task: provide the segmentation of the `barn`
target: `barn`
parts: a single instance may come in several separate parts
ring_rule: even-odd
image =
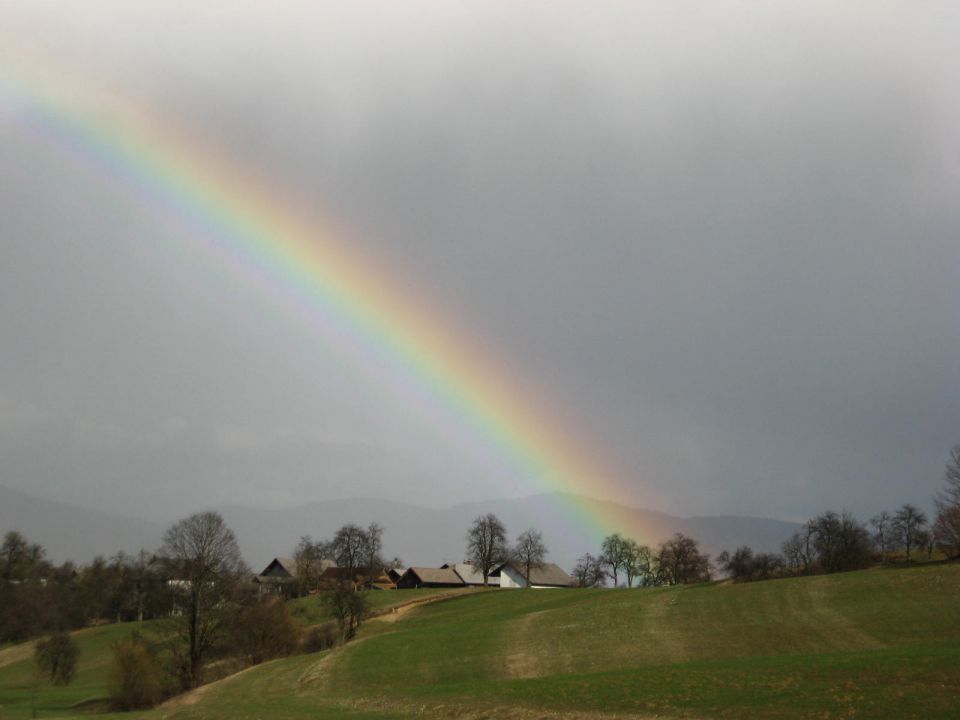
[[[474,586],[483,586],[484,584],[482,572],[470,562],[463,562],[454,564],[444,564],[441,568],[451,568],[462,579],[465,585]],[[488,576],[487,586],[498,586],[500,582],[500,577]]]
[[[463,580],[451,567],[437,568],[411,567],[405,572],[397,583],[397,587],[401,589],[440,587],[462,587],[466,585]]]
[[[275,557],[254,579],[258,586],[259,594],[277,594],[288,595],[296,591],[296,563],[294,559],[289,557]]]
[[[544,563],[538,567],[531,568],[529,588],[554,588],[571,587],[575,584],[572,579],[564,570],[554,563]],[[492,572],[493,576],[498,577],[500,588],[519,588],[528,587],[524,572],[516,563],[509,562],[501,565]]]

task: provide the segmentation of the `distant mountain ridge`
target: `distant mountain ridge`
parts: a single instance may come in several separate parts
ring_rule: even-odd
[[[286,509],[252,508],[228,504],[218,508],[237,536],[242,553],[253,569],[258,571],[277,555],[289,555],[302,534],[318,539],[330,537],[346,521],[365,525],[376,521],[385,527],[384,549],[389,558],[398,555],[405,563],[426,566],[462,560],[465,552],[465,533],[470,523],[479,513],[494,512],[506,524],[510,540],[528,527],[541,530],[549,550],[548,559],[568,569],[583,552],[598,553],[603,534],[619,531],[651,546],[679,531],[696,538],[710,554],[747,544],[757,550],[775,551],[800,525],[776,519],[733,516],[677,517],[654,511],[583,497],[552,493],[521,498],[465,503],[438,510],[381,499],[353,499],[312,502]],[[85,563],[98,554],[109,556],[121,550],[130,553],[158,548],[165,528],[177,518],[165,518],[148,521],[45,499],[0,486],[0,533],[15,529],[46,548],[51,559],[58,562],[68,559]],[[605,528],[594,527],[583,517],[606,517]]]

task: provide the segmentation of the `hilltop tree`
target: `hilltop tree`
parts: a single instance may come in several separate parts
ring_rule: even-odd
[[[319,572],[324,553],[323,543],[315,543],[309,535],[301,536],[294,552],[295,571],[299,594],[304,596],[311,588],[316,587],[319,580]]]
[[[869,535],[865,527],[848,513],[838,514],[832,511],[824,513],[809,522],[813,532],[813,544],[818,564],[822,571],[829,573],[858,569],[865,567],[869,564],[871,552]]]
[[[646,585],[650,583],[652,572],[652,556],[649,546],[641,545],[630,538],[625,542],[624,551],[624,569],[626,574],[628,587],[632,587],[635,579],[639,580],[639,584]]]
[[[364,529],[353,523],[348,523],[338,530],[330,544],[332,554],[338,566],[347,569],[350,580],[354,579],[357,572],[363,566],[366,559],[367,543],[366,533]]]
[[[382,573],[384,563],[381,554],[383,545],[382,540],[384,529],[382,526],[374,522],[367,527],[363,534],[363,551],[364,563],[371,581]]]
[[[677,532],[671,539],[661,545],[657,554],[657,578],[660,583],[671,585],[694,583],[710,580],[710,570],[709,555],[700,552],[698,541]]]
[[[540,532],[534,529],[530,529],[520,534],[512,551],[512,556],[524,571],[524,577],[529,587],[531,570],[542,567],[547,551]]]
[[[933,537],[936,541],[946,546],[953,555],[960,555],[960,505],[941,508],[937,515],[933,528]]]
[[[880,549],[882,562],[886,562],[886,552],[892,538],[893,524],[894,519],[888,511],[883,511],[871,518],[870,525],[875,529],[874,540]]]
[[[960,506],[960,443],[951,448],[950,456],[946,465],[944,475],[944,487],[937,493],[936,498],[938,505],[953,506]]]
[[[911,549],[920,546],[923,542],[924,528],[927,521],[926,515],[916,507],[908,503],[904,505],[897,512],[893,520],[892,527],[894,534],[906,553],[906,560],[910,560]]]
[[[721,569],[733,580],[737,582],[748,580],[752,578],[754,571],[755,561],[753,551],[750,547],[746,546],[739,547],[731,554],[726,551],[722,552],[717,558],[717,563]]]
[[[625,567],[629,559],[630,548],[626,539],[617,532],[604,538],[601,546],[603,562],[610,567],[611,573],[614,583],[614,587],[618,587],[618,571]]]
[[[230,601],[242,577],[248,572],[242,560],[235,536],[219,514],[212,512],[197,513],[179,521],[166,531],[161,552],[168,560],[175,575],[178,589],[178,601],[182,606],[183,613],[171,619],[175,624],[176,633],[186,644],[185,654],[175,646],[182,685],[188,689],[200,685],[204,665],[212,648],[224,638],[232,616]]]
[[[473,564],[483,574],[484,586],[488,585],[489,575],[497,565],[506,560],[508,554],[506,540],[506,529],[502,522],[492,513],[476,517],[467,534],[467,555]]]
[[[944,486],[936,495],[934,499],[937,512],[933,528],[933,536],[935,540],[946,546],[953,555],[960,555],[960,443],[952,448],[944,473]]]
[[[38,577],[50,569],[45,559],[45,550],[41,545],[28,542],[22,534],[16,531],[9,531],[4,536],[3,542],[0,546],[0,581],[9,582],[20,582]]]
[[[571,574],[578,587],[588,588],[599,587],[603,586],[607,576],[602,559],[589,553],[587,553],[578,559],[576,566],[572,569]]]

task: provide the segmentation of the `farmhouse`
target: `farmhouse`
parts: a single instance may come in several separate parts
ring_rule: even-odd
[[[531,568],[529,588],[558,588],[575,586],[572,578],[562,569],[554,563],[544,563],[537,567]],[[500,588],[520,588],[528,586],[523,569],[513,562],[507,562],[494,569],[492,575],[498,579]]]
[[[276,557],[254,578],[254,582],[258,584],[260,594],[284,594],[285,591],[290,592],[296,587],[296,563],[293,557]]]
[[[471,563],[467,562],[452,564],[444,564],[441,569],[452,569],[461,579],[465,585],[476,586],[483,586],[484,584],[482,572]],[[492,586],[498,586],[501,578],[489,576],[487,585]]]
[[[397,587],[402,589],[440,587],[461,587],[466,584],[461,577],[450,567],[438,568],[410,567],[403,575],[397,583]]]
[[[289,557],[276,557],[254,578],[254,582],[258,584],[260,594],[292,594],[297,592],[297,568],[296,559]],[[314,562],[314,574],[318,576],[328,569],[335,566],[332,560],[325,559]]]

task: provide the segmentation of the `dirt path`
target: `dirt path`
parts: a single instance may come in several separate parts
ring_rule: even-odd
[[[512,638],[508,651],[504,657],[506,676],[512,678],[530,678],[537,677],[542,674],[540,649],[536,645],[536,622],[546,611],[530,612],[510,625],[507,636]]]
[[[392,623],[396,622],[401,619],[412,610],[424,605],[455,599],[469,595],[471,593],[448,593],[416,599],[403,604],[383,609],[370,616],[370,620],[375,620],[383,622]]]
[[[672,607],[679,599],[678,592],[663,592],[651,597],[645,607],[647,611],[646,626],[654,629],[654,640],[658,649],[658,653],[665,662],[675,663],[685,661],[689,656],[682,630],[678,624],[672,624],[668,617]]]

